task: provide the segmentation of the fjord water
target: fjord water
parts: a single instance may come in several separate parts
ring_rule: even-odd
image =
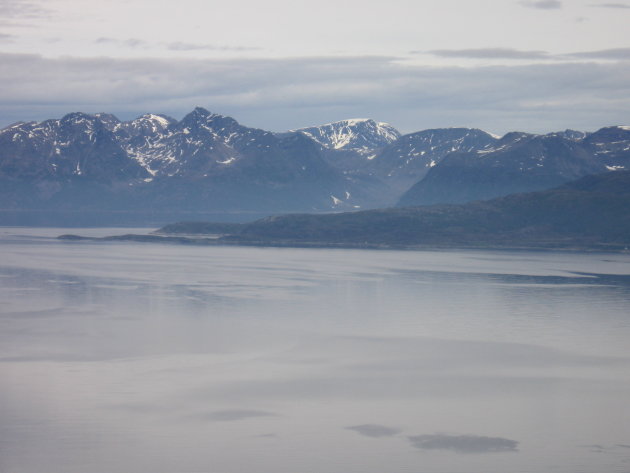
[[[390,251],[184,246],[140,243],[54,240],[65,230],[2,228],[0,238],[0,472],[5,473],[341,473],[629,472],[630,464],[630,254],[505,251]],[[94,229],[74,233],[101,235],[126,233],[130,230]]]

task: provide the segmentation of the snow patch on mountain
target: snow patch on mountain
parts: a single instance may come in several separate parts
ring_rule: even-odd
[[[300,132],[308,136],[325,148],[337,150],[355,150],[362,154],[368,155],[373,154],[374,149],[381,148],[395,141],[401,136],[399,132],[389,124],[381,122],[376,122],[372,119],[358,118],[354,118],[326,124],[319,126],[290,130],[293,132]]]
[[[481,154],[496,151],[493,147],[498,140],[491,135],[481,130],[466,128],[443,128],[439,129],[430,129],[405,135],[384,149],[373,162],[375,174],[389,178],[400,179],[406,183],[419,180],[427,173],[430,168],[434,167],[448,154],[458,152],[477,152]]]

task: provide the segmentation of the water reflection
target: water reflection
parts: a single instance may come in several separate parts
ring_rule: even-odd
[[[0,472],[233,472],[358,471],[365,473],[389,471],[470,472],[626,471],[630,460],[630,428],[626,418],[630,384],[630,257],[626,255],[508,252],[427,252],[190,247],[125,243],[59,242],[47,238],[44,229],[31,239],[6,230],[0,240],[0,384]]]

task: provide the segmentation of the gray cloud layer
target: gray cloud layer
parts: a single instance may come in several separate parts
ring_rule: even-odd
[[[142,40],[135,38],[128,38],[123,40],[109,37],[98,37],[93,43],[100,44],[114,44],[119,46],[123,46],[131,48],[148,47],[149,45],[148,43]]]
[[[549,10],[550,9],[559,9],[563,6],[561,1],[555,0],[542,0],[538,1],[520,1],[519,3],[523,6],[530,8],[543,9]]]
[[[615,49],[610,49],[595,51],[578,52],[570,54],[566,56],[577,58],[594,59],[622,60],[625,61],[630,60],[630,48],[613,48]]]
[[[198,105],[235,117],[247,125],[278,131],[356,116],[369,116],[391,123],[404,131],[443,126],[473,126],[499,132],[517,129],[539,132],[568,128],[589,129],[627,122],[630,105],[630,64],[626,62],[599,64],[573,63],[483,67],[428,67],[407,65],[389,57],[332,57],[291,59],[195,60],[182,59],[44,58],[37,55],[0,54],[0,114],[5,120],[4,126],[16,120],[38,120],[62,115],[71,111],[112,112],[123,118],[131,118],[147,112],[158,112],[180,117]]]
[[[47,17],[51,13],[49,9],[42,6],[40,2],[36,2],[28,0],[0,0],[0,18],[23,19],[29,19]]]
[[[121,39],[109,37],[100,37],[93,41],[96,44],[112,44],[117,46],[121,46],[129,48],[142,48],[146,49],[150,48],[165,49],[173,51],[198,51],[202,50],[215,51],[230,51],[234,52],[241,51],[251,51],[260,50],[260,48],[240,46],[219,45],[206,43],[172,42],[164,42],[152,43],[140,39],[134,38]]]
[[[607,454],[621,454],[620,449],[630,449],[630,445],[622,444],[618,444],[610,446],[599,444],[593,444],[591,445],[579,445],[580,448],[587,449],[592,452],[596,453]]]
[[[473,59],[529,60],[551,60],[562,61],[580,59],[607,60],[621,61],[630,60],[630,48],[618,48],[590,51],[585,51],[563,54],[553,55],[546,51],[526,51],[508,48],[477,48],[475,49],[445,49],[425,51],[412,51],[412,53],[417,54],[427,53],[439,57]]]
[[[400,429],[374,424],[365,424],[359,425],[346,427],[346,429],[354,431],[364,436],[376,438],[393,436],[398,434],[402,431]]]
[[[437,434],[433,435],[421,435],[407,437],[414,447],[423,450],[449,450],[458,453],[485,453],[514,452],[518,451],[518,442],[510,439],[495,437],[490,437],[470,435],[452,435]]]
[[[630,9],[630,5],[629,4],[621,3],[605,3],[601,4],[595,4],[591,5],[591,6],[603,8],[624,9]]]
[[[232,410],[224,410],[207,413],[199,417],[201,420],[217,422],[224,422],[235,421],[252,418],[265,417],[276,417],[277,415],[273,413],[259,410],[239,409],[234,409]]]
[[[223,51],[251,51],[260,50],[261,48],[238,46],[217,45],[213,44],[201,43],[172,42],[170,43],[165,43],[164,45],[167,49],[175,51],[191,51],[200,50]]]
[[[548,52],[542,51],[526,51],[508,48],[478,48],[476,49],[459,49],[455,50],[449,49],[432,50],[428,52],[434,55],[442,57],[462,58],[485,59],[513,59],[517,60],[524,59],[550,59],[551,57]]]

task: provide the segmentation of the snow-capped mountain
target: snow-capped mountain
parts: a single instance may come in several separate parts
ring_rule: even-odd
[[[630,168],[630,131],[620,127],[608,127],[591,134],[584,134],[582,138],[573,133],[564,132],[536,135],[515,132],[509,133],[495,143],[480,150],[450,153],[427,173],[426,177],[409,189],[399,200],[400,206],[423,205],[439,203],[461,203],[492,198],[520,192],[528,192],[547,189],[584,176],[614,170]]]
[[[203,109],[196,109],[180,121],[170,120],[164,116],[148,114],[121,125],[116,131],[129,157],[135,160],[146,169],[153,177],[174,176],[181,176],[191,169],[203,176],[224,162],[230,163],[234,162],[233,151],[221,136],[207,123],[212,114]]]
[[[177,120],[164,115],[154,114],[145,114],[133,120],[124,122],[119,121],[115,116],[106,114],[95,114],[117,137],[122,142],[128,142],[138,138],[142,139],[148,136],[164,134],[169,127],[177,123]]]
[[[179,121],[166,121],[166,117],[153,115],[145,116],[123,125],[127,128],[143,130],[138,134],[128,134],[128,138],[122,137],[121,142],[130,157],[146,168],[149,173],[156,178],[177,177],[196,180],[200,179],[237,178],[242,180],[246,174],[252,181],[280,184],[295,180],[330,178],[334,172],[319,155],[316,145],[310,140],[291,134],[282,136],[263,130],[243,126],[232,118],[212,113],[199,107]]]
[[[388,181],[399,189],[401,193],[410,186],[421,179],[448,154],[455,152],[467,152],[485,149],[497,143],[497,137],[478,129],[462,128],[443,128],[439,129],[431,129],[405,135],[385,148],[370,160],[367,169],[371,174]]]
[[[302,133],[278,134],[241,125],[232,118],[212,113],[197,107],[180,121],[162,115],[148,114],[127,122],[122,122],[112,115],[74,113],[57,120],[16,124],[0,131],[0,177],[12,180],[0,192],[0,199],[14,202],[11,207],[20,206],[26,195],[54,207],[73,207],[71,200],[58,200],[68,194],[77,199],[78,188],[89,181],[109,183],[109,187],[100,186],[91,199],[81,199],[84,206],[88,200],[104,203],[117,202],[120,207],[203,210],[252,210],[264,212],[307,211],[360,208],[372,198],[353,181],[328,164],[324,158],[319,144]],[[64,191],[68,186],[74,190],[69,193]]]
[[[29,210],[80,212],[136,212],[140,215],[169,212],[169,220],[201,212],[275,213],[365,209],[394,205],[405,191],[414,186],[400,201],[407,205],[486,198],[518,191],[546,188],[586,174],[630,168],[630,127],[608,127],[590,134],[568,130],[543,136],[512,132],[500,139],[480,130],[463,128],[433,129],[401,136],[392,126],[367,119],[354,119],[283,133],[275,133],[242,125],[234,119],[198,107],[179,121],[165,115],[147,114],[126,122],[110,114],[71,113],[60,119],[14,124],[0,130],[0,206],[6,210]]]
[[[594,155],[610,170],[630,170],[630,163],[628,157],[630,150],[630,126],[613,126],[603,128],[585,137],[583,142]]]
[[[389,124],[375,121],[371,119],[349,119],[314,127],[304,128],[293,131],[308,137],[319,145],[323,156],[327,163],[342,173],[348,178],[354,180],[372,196],[371,201],[363,203],[369,206],[394,204],[399,194],[396,190],[391,189],[388,183],[381,179],[373,177],[366,169],[369,163],[384,147],[394,142],[400,137],[400,133]]]
[[[303,133],[310,137],[326,149],[341,150],[354,150],[361,154],[368,155],[381,148],[397,140],[401,135],[396,129],[387,123],[377,122],[371,119],[348,119],[323,125],[292,130]]]
[[[575,141],[580,141],[587,137],[590,133],[582,131],[575,130],[569,129],[560,132],[550,133],[550,135],[557,135],[562,137],[568,139]]]
[[[79,176],[99,181],[125,180],[148,177],[146,171],[134,161],[129,159],[118,139],[105,123],[97,116],[80,113],[71,113],[60,119],[51,119],[40,123],[32,122],[14,124],[0,131],[0,176],[24,179],[61,179]]]

